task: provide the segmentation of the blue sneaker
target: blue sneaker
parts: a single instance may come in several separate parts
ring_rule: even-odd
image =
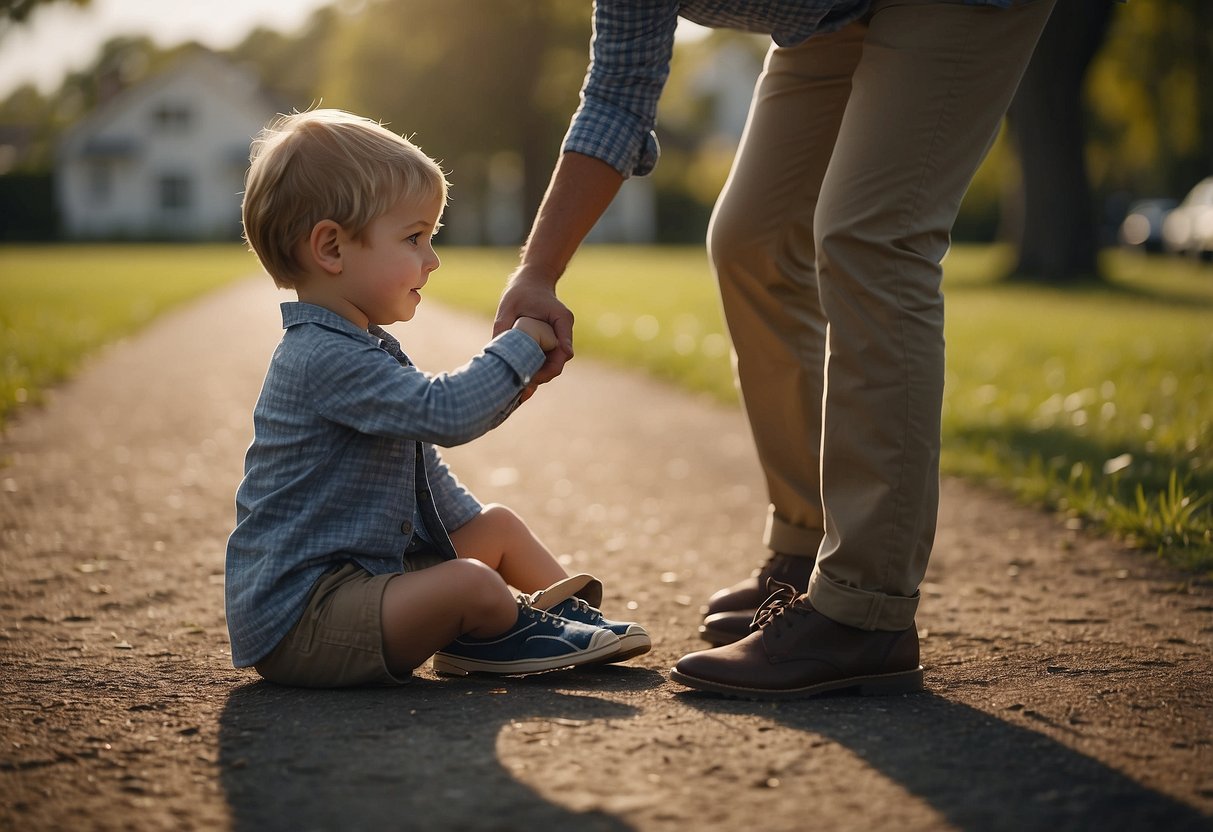
[[[596,605],[601,603],[602,591],[601,582],[591,576],[582,574],[570,577],[530,596],[530,602],[534,607],[568,620],[607,630],[619,638],[619,651],[601,661],[612,663],[626,660],[650,651],[652,645],[650,636],[642,626],[636,623],[616,621],[604,617]]]
[[[500,635],[485,639],[462,636],[435,654],[432,665],[437,673],[449,675],[467,675],[471,673],[514,675],[540,672],[602,661],[618,652],[619,640],[612,631],[564,619],[532,606],[526,596],[520,596],[518,617],[514,626]]]

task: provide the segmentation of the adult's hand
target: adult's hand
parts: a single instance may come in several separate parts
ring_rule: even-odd
[[[493,329],[494,337],[512,327],[519,317],[525,316],[547,322],[555,332],[557,340],[556,348],[548,352],[545,363],[533,377],[533,384],[543,384],[561,374],[565,363],[573,357],[573,313],[557,299],[554,286],[555,280],[541,273],[539,269],[524,265],[519,267],[511,277],[500,301]]]
[[[595,158],[574,152],[566,152],[561,155],[522,253],[521,264],[512,275],[500,301],[494,327],[494,336],[513,326],[518,317],[525,316],[545,321],[552,326],[558,341],[557,348],[547,353],[547,360],[534,377],[535,383],[545,383],[560,374],[565,363],[573,357],[573,314],[556,298],[555,286],[581,242],[610,203],[623,181],[623,176],[608,164]]]

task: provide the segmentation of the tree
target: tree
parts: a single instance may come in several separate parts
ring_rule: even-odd
[[[1095,209],[1085,161],[1086,130],[1082,96],[1087,71],[1105,37],[1111,16],[1112,0],[1064,0],[1056,5],[1008,113],[1009,128],[1018,151],[1022,173],[1022,234],[1013,278],[1064,283],[1100,278],[1097,260],[1099,241]]]
[[[497,0],[489,12],[481,0],[382,0],[368,4],[358,15],[346,19],[323,57],[323,82],[316,92],[326,105],[349,109],[390,123],[392,128],[415,136],[424,150],[441,159],[455,175],[454,206],[478,200],[486,179],[502,169],[501,159],[508,157],[521,176],[521,211],[528,219],[539,204],[567,122],[576,105],[579,85],[586,64],[590,22],[589,6],[560,0]]]
[[[300,31],[287,34],[262,27],[254,29],[229,55],[235,62],[252,67],[263,86],[282,101],[284,110],[303,110],[318,104],[318,96],[325,85],[324,67],[321,57],[326,54],[334,33],[340,26],[341,14],[334,6],[317,8]]]
[[[11,22],[20,22],[25,20],[36,7],[54,2],[70,2],[78,6],[88,6],[91,0],[0,0],[0,33],[4,32],[3,28]]]

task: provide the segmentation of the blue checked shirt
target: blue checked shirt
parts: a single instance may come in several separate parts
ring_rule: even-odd
[[[375,575],[402,572],[404,552],[422,519],[427,538],[454,557],[445,529],[457,529],[480,512],[482,506],[451,474],[434,445],[453,446],[475,439],[501,423],[513,411],[525,386],[544,361],[544,353],[532,338],[514,329],[501,334],[460,370],[431,377],[413,366],[393,337],[375,325],[364,331],[334,312],[307,303],[283,303],[284,336],[271,361],[254,414],[254,438],[245,458],[245,476],[236,495],[237,524],[228,541],[225,586],[227,616],[234,666],[251,666],[269,653],[300,618],[313,584],[325,571],[351,560]]]
[[[623,176],[648,174],[658,161],[659,147],[655,134],[657,103],[668,76],[678,17],[709,27],[734,29],[770,35],[779,46],[797,45],[817,33],[836,30],[865,14],[871,0],[596,0],[594,7],[594,34],[591,50],[591,61],[581,92],[581,104],[564,139],[563,148],[606,161]],[[1021,0],[963,0],[969,4],[1008,7]]]

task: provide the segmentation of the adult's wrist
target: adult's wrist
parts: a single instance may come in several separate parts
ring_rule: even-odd
[[[551,263],[536,262],[524,260],[510,277],[510,284],[523,284],[529,286],[554,290],[563,273],[563,269]]]

